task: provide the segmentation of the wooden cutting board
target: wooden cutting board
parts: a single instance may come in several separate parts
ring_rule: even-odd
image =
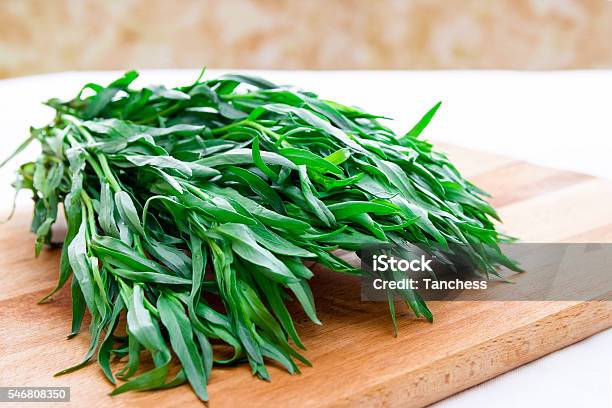
[[[344,406],[420,406],[434,402],[601,331],[612,326],[612,302],[430,302],[436,321],[432,324],[415,318],[403,307],[399,316],[399,336],[394,339],[387,306],[383,303],[360,302],[360,281],[353,277],[317,270],[312,286],[322,327],[313,325],[299,311],[295,312],[298,329],[308,349],[305,354],[313,362],[313,368],[304,367],[300,375],[291,376],[279,368],[271,367],[272,383],[253,379],[247,366],[214,369],[209,389],[211,407],[256,406],[283,406],[290,404],[295,407]],[[129,393],[114,397],[106,395],[113,389],[95,364],[61,377],[52,377],[52,373],[80,361],[88,346],[89,336],[86,331],[71,340],[65,339],[70,327],[71,312],[69,290],[62,291],[51,303],[39,306],[35,303],[54,286],[58,267],[59,251],[45,250],[38,260],[33,258],[33,236],[27,233],[30,219],[29,208],[20,208],[12,221],[0,227],[0,382],[1,386],[70,386],[73,401],[79,406],[175,406],[198,403],[188,385],[161,392]],[[505,222],[503,230],[528,242],[612,242],[612,182],[573,173],[545,168],[493,155],[444,146],[449,155],[468,178],[491,193],[493,202]]]

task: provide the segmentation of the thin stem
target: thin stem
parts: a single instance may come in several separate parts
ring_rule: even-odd
[[[88,224],[91,235],[97,233],[96,223],[94,217],[94,211],[91,199],[87,193],[83,189],[80,194],[83,202],[85,206],[86,211],[85,211]]]
[[[277,142],[284,145],[289,145],[283,140],[283,136],[264,126],[256,122],[246,119],[241,121],[230,124],[219,128],[211,129],[211,134],[220,134],[239,126],[247,126],[257,130],[267,135]],[[218,138],[223,138],[222,136]]]
[[[223,133],[231,129],[245,124],[249,121],[245,120],[244,120],[242,121],[233,123],[222,127],[211,129],[211,133],[214,134],[218,134]]]
[[[139,124],[147,124],[158,119],[159,117],[168,115],[173,113],[178,110],[181,106],[181,102],[178,102],[173,105],[165,109],[146,118],[134,122],[134,123]]]
[[[96,157],[100,163],[102,171],[106,180],[110,185],[112,189],[116,192],[122,191],[122,189],[109,166],[106,156],[100,153],[96,153]],[[95,143],[95,140],[91,134],[84,128],[79,120],[73,116],[69,115],[63,115],[67,120],[76,127],[79,132],[84,136],[87,142],[91,143]]]

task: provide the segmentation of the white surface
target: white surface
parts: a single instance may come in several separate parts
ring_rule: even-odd
[[[500,71],[456,72],[323,72],[269,71],[256,73],[278,83],[297,84],[320,95],[398,119],[390,126],[399,131],[407,131],[436,101],[443,100],[442,107],[424,134],[426,138],[497,153],[549,166],[576,171],[612,179],[612,71],[542,72],[521,73]],[[436,407],[582,407],[612,407],[612,329],[519,368],[441,402]],[[87,82],[107,83],[119,75],[115,72],[73,72],[4,80],[0,82],[0,106],[3,142],[0,146],[0,162],[27,136],[29,126],[41,126],[53,117],[52,110],[39,103],[52,97],[70,98]],[[194,70],[144,71],[136,85],[163,83],[170,85],[190,83],[199,73]],[[0,172],[0,208],[7,208],[12,193],[8,185],[19,162],[35,157],[37,150],[31,147]],[[221,71],[209,71],[206,76],[216,77]],[[28,199],[23,194],[19,201]]]
[[[433,405],[432,408],[460,408],[493,407],[497,408],[540,407],[570,408],[585,407],[594,408],[601,407],[612,408],[612,330],[608,330],[580,342],[504,374]]]

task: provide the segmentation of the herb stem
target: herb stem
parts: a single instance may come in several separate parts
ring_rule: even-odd
[[[106,180],[110,185],[112,189],[116,192],[120,192],[122,190],[118,182],[114,176],[112,171],[109,166],[106,156],[101,153],[97,153],[96,157],[100,163],[102,170]],[[89,143],[95,143],[95,140],[92,136],[84,127],[80,121],[76,117],[69,115],[65,115],[66,119],[73,124]]]
[[[81,198],[85,206],[90,233],[92,235],[97,233],[97,229],[95,220],[94,215],[94,211],[91,199],[87,193],[83,189],[81,192]]]
[[[182,106],[181,102],[178,102],[173,105],[161,111],[150,116],[135,122],[135,123],[140,124],[149,124],[154,121],[161,117],[166,116],[175,112]]]

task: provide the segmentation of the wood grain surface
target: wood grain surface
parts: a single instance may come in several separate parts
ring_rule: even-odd
[[[360,280],[316,268],[316,275],[311,281],[322,326],[312,325],[297,308],[292,306],[297,328],[308,349],[305,354],[313,362],[313,368],[303,367],[301,374],[293,376],[274,366],[270,367],[273,382],[267,383],[253,378],[247,366],[214,369],[209,388],[211,407],[264,406],[316,407],[323,406],[421,406],[434,402],[566,346],[612,326],[612,302],[430,302],[435,319],[433,324],[414,318],[406,308],[399,308],[399,337],[394,338],[386,304],[360,302]],[[45,250],[37,260],[33,256],[33,236],[27,233],[30,220],[30,208],[20,208],[11,222],[0,227],[0,386],[70,386],[73,405],[93,407],[182,406],[199,404],[188,385],[161,392],[129,393],[114,397],[106,395],[113,389],[95,363],[66,376],[52,377],[54,372],[80,361],[88,346],[89,336],[86,331],[68,341],[71,313],[69,290],[64,290],[49,303],[40,306],[35,303],[54,286],[58,268],[59,250]],[[539,167],[497,156],[444,146],[445,150],[467,177],[493,194],[492,201],[504,219],[503,230],[528,242],[612,242],[612,183],[583,175]]]

